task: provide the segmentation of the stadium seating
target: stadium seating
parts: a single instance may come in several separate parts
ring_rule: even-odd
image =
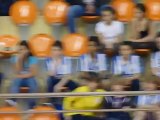
[[[55,40],[54,39],[52,36],[45,34],[38,34],[34,36],[29,40],[29,45],[31,49],[31,51],[35,56],[40,57],[46,57],[50,56],[51,52],[50,54],[51,48]]]

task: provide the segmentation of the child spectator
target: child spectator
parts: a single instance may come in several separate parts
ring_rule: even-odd
[[[109,97],[105,97],[104,105],[105,109],[120,109],[127,108],[131,107],[132,103],[131,98],[125,96],[119,95],[120,96]],[[128,112],[108,112],[110,113],[106,113],[106,117],[107,119],[105,120],[131,120],[131,118]],[[116,81],[112,83],[111,87],[111,91],[118,92],[124,91],[124,85],[122,85],[122,82],[121,82]]]
[[[32,55],[29,48],[28,43],[26,41],[22,41],[20,44],[19,48],[19,52],[17,56],[12,57],[12,59],[11,60],[14,66],[15,73],[16,79],[14,80],[13,81],[11,85],[11,93],[19,93],[20,91],[20,87],[22,86],[29,87],[29,93],[33,93],[37,92],[37,86],[38,88],[37,83],[35,77],[35,76],[37,72],[37,62],[38,64],[37,58],[36,58],[33,56]],[[34,107],[36,103],[35,104],[35,99],[29,99],[29,108],[33,108]]]
[[[148,20],[145,15],[146,13],[146,8],[142,3],[138,3],[136,6],[135,11],[135,18],[131,21],[130,25],[129,34],[130,32],[129,39],[129,40],[133,42],[133,44],[132,42],[134,48],[137,49],[153,49],[155,47],[155,43],[153,42],[156,36],[156,26],[155,22]]]
[[[159,32],[156,39],[156,43],[158,51],[156,51],[156,52],[152,54],[151,59],[151,66],[152,74],[156,76],[160,77],[160,34]]]
[[[159,108],[160,102],[160,95],[140,95],[142,96],[138,96],[138,100],[137,107],[143,109],[144,109],[147,108],[145,109]],[[143,111],[138,111],[135,113],[134,120],[146,120],[144,119],[153,120],[160,120],[160,113],[158,110],[157,112],[153,111],[155,112],[151,111],[147,112]],[[146,91],[153,91],[157,90],[158,85],[157,87],[157,81],[153,80],[147,80],[149,81],[145,81],[143,84],[143,90]]]
[[[76,82],[71,81],[71,75],[70,75],[72,72],[72,66],[71,59],[68,57],[64,56],[62,51],[63,49],[62,45],[60,41],[56,41],[52,48],[52,55],[51,57],[46,59],[46,64],[48,72],[49,77],[48,80],[47,84],[48,90],[46,91],[51,92],[59,92],[61,91],[63,87],[68,87],[68,89],[72,91],[73,90],[79,86],[75,83]]]
[[[88,53],[84,55],[83,54],[80,58],[80,71],[82,72],[82,76],[87,72],[95,72],[99,73],[101,77],[103,76],[105,77],[106,72],[107,74],[107,58],[105,54],[99,53],[98,52],[100,44],[98,38],[94,36],[91,36],[88,43]]]
[[[121,43],[119,47],[119,55],[114,58],[113,61],[113,74],[120,78],[122,78],[124,81],[124,85],[128,85],[131,84],[131,90],[136,91],[140,90],[139,89],[139,79],[141,72],[140,57],[135,55],[133,55],[133,50],[131,44],[133,43],[125,41],[127,42],[125,42]]]
[[[80,97],[74,96],[76,97],[70,97],[64,98],[64,104],[63,102],[64,110],[85,110],[94,109],[92,110],[100,109],[103,101],[103,97],[101,96],[96,96],[92,95],[94,96],[86,96]],[[104,92],[104,90],[99,88],[99,86],[101,83],[100,79],[96,76],[99,76],[95,73],[90,73],[88,79],[86,79],[86,84],[87,85],[76,88],[73,92],[82,92],[80,93],[89,92]],[[67,120],[97,120],[101,120],[95,113],[91,112],[86,112],[80,113],[76,112],[78,113],[65,113],[65,116]]]
[[[100,15],[100,9],[111,1],[112,0],[66,0],[67,2],[71,4],[71,6],[68,13],[68,21],[69,29],[71,33],[75,33],[76,31],[75,22],[75,18],[80,17],[84,15],[89,15],[91,16]]]
[[[108,6],[107,6],[103,8],[101,12],[102,20],[102,21],[96,24],[95,30],[102,44],[108,49],[113,49],[116,45],[117,44],[121,42],[122,41],[122,37],[124,32],[124,27],[123,23],[122,23],[118,21],[114,20],[115,15],[115,11],[112,7]]]

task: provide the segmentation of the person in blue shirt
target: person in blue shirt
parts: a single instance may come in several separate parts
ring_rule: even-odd
[[[113,74],[120,79],[123,79],[125,85],[131,85],[131,90],[136,91],[140,90],[139,89],[139,78],[141,74],[142,70],[141,68],[140,57],[136,55],[132,54],[134,53],[133,49],[131,45],[132,45],[132,42],[126,41],[122,43],[121,43],[119,47],[119,55],[114,57],[113,60]]]
[[[29,93],[33,93],[37,92],[37,83],[35,77],[35,76],[37,72],[37,62],[38,64],[37,58],[32,55],[29,48],[28,43],[25,41],[21,41],[21,42],[19,46],[19,51],[17,55],[12,57],[11,60],[13,64],[15,74],[15,78],[12,83],[11,86],[11,93],[19,93],[20,91],[20,87],[22,86],[29,87]],[[35,99],[30,99],[28,100],[29,108],[32,109],[35,105]]]

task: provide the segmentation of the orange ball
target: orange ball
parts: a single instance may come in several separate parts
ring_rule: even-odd
[[[132,20],[130,19],[132,19],[134,15],[134,11],[135,5],[133,1],[131,0],[114,0],[112,3],[113,8],[116,10],[116,16],[117,20],[124,22],[128,22]]]
[[[35,4],[34,6],[34,3],[30,1],[25,0],[21,0],[16,2],[11,6],[10,11],[10,16],[14,23],[19,24],[31,24],[36,20],[37,14],[37,8]]]
[[[29,41],[29,44],[31,51],[33,54],[34,55],[38,57],[49,57],[51,53],[51,48],[53,44],[55,41],[55,40],[52,36],[45,34],[36,34],[38,35],[34,35]]]
[[[66,2],[57,0],[53,1],[49,1],[45,6],[44,11],[44,17],[47,22],[51,24],[56,23],[65,23],[67,20],[67,15],[69,7],[69,6]]]
[[[70,56],[74,57],[83,55],[83,54],[87,53],[88,43],[88,38],[86,36],[79,34],[73,33],[75,34],[69,34],[65,36],[62,40],[63,45],[64,49],[64,53],[66,56]]]

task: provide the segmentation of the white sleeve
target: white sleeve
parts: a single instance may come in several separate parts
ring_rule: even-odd
[[[114,57],[112,63],[113,61],[112,66],[112,72],[115,76],[116,75],[120,74],[119,67],[120,67],[118,63],[118,59],[117,61],[118,57]]]
[[[102,31],[101,32],[102,29],[100,23],[97,23],[95,27],[95,32],[97,33],[101,33]]]
[[[64,57],[63,71],[63,74],[71,74],[72,72],[72,65],[71,58],[67,57]]]
[[[86,56],[84,55],[83,54],[80,58],[80,71],[86,72],[84,71],[90,71],[88,69],[88,65],[86,60]]]
[[[102,71],[106,71],[107,69],[107,59],[105,54],[98,54],[99,56],[98,60],[99,58],[99,70]]]
[[[117,25],[117,31],[118,35],[124,34],[124,24],[122,22],[118,22],[120,23]]]
[[[146,96],[138,96],[138,101],[137,105],[139,106],[143,106],[146,105]]]
[[[152,54],[151,57],[151,68],[153,68],[157,67],[155,55],[157,54],[155,53],[156,54]]]
[[[134,56],[134,57],[133,64],[134,62],[133,69],[134,67],[133,71],[133,74],[141,73],[141,69],[140,58],[139,56]]]

